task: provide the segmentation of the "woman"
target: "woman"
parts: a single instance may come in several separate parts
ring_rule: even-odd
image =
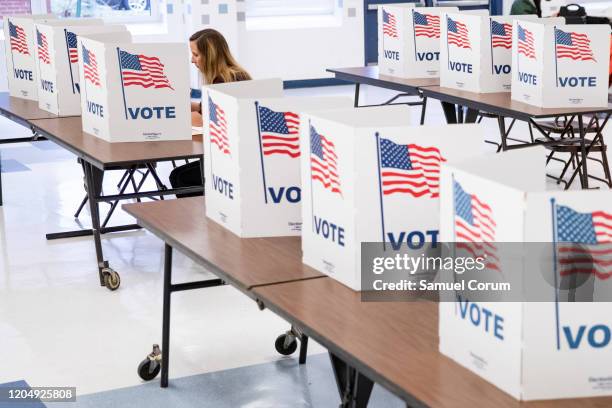
[[[541,0],[515,0],[511,6],[510,15],[536,15],[541,18],[542,14],[541,5]]]
[[[214,29],[204,29],[195,33],[190,37],[191,61],[202,74],[205,84],[213,84],[247,80],[251,79],[250,75],[236,62],[223,35]],[[176,168],[170,173],[170,182],[173,188],[203,185],[200,161],[195,161]],[[203,123],[202,118],[202,104],[191,102],[192,125],[200,127]],[[190,194],[178,194],[177,197],[185,197],[202,195],[200,192]]]

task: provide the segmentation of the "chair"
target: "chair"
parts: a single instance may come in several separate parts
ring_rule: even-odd
[[[559,184],[563,183],[567,191],[577,175],[582,177],[582,142],[580,138],[576,136],[577,124],[572,117],[559,117],[552,121],[542,122],[538,122],[539,127],[547,132],[544,137],[536,139],[537,142],[545,143],[545,146],[550,152],[547,157],[546,163],[547,165],[553,160],[563,163],[563,169],[558,177],[547,173],[547,177],[554,179]],[[607,156],[607,146],[604,141],[598,116],[592,116],[585,130],[585,134],[596,134],[592,139],[585,138],[584,143],[586,145],[587,159],[599,163],[603,169],[605,179],[589,174],[585,175],[589,178],[605,183],[612,189],[612,178],[610,172]],[[565,160],[555,157],[555,153],[560,153],[569,154],[569,158]],[[572,174],[567,182],[564,178],[571,165],[573,169]],[[594,157],[590,153],[599,153],[600,158]],[[560,136],[555,137],[551,134],[560,134]]]

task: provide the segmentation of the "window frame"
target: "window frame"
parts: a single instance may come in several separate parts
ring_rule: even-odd
[[[133,24],[146,23],[160,23],[164,21],[164,14],[161,12],[166,4],[166,0],[150,0],[150,15],[94,15],[86,17],[88,18],[98,18],[103,19],[105,23]],[[44,4],[41,6],[43,7],[42,12],[52,13],[52,10],[47,9],[45,0],[32,0],[32,3],[36,1]],[[122,11],[118,11],[118,13],[128,13],[130,10],[124,10]],[[69,16],[72,18],[80,18],[75,16]],[[95,2],[98,0],[90,0]]]

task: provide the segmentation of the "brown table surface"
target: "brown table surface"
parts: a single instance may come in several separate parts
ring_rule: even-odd
[[[596,398],[541,401],[522,403],[438,352],[438,304],[431,302],[361,302],[360,294],[330,278],[323,278],[255,288],[253,292],[269,309],[301,328],[307,334],[368,377],[401,397],[411,406],[446,407],[450,408],[467,407],[522,407],[539,408],[612,407],[612,398]]]
[[[424,95],[445,102],[454,103],[487,112],[509,117],[514,117],[525,120],[531,118],[555,117],[570,114],[583,113],[612,112],[612,104],[606,107],[592,108],[587,107],[565,108],[542,108],[530,105],[525,103],[512,100],[510,92],[490,93],[477,93],[437,86],[431,86],[420,89]]]
[[[263,238],[242,239],[205,216],[205,208],[204,197],[196,197],[143,203],[125,204],[121,208],[136,218],[138,223],[174,248],[179,250],[218,276],[245,292],[256,286],[275,284],[303,279],[320,278],[322,274],[302,264],[301,251],[301,239],[297,237]]]
[[[8,92],[0,92],[0,114],[8,118],[25,126],[28,126],[27,121],[34,119],[45,119],[58,118],[58,116],[40,109],[37,101],[33,101],[19,98],[11,97]]]
[[[368,66],[366,67],[336,68],[327,69],[328,72],[334,73],[336,78],[356,83],[371,85],[388,89],[396,90],[402,92],[412,93],[417,94],[419,88],[424,87],[439,85],[439,78],[418,78],[408,79],[379,74],[379,66]]]
[[[202,136],[193,136],[192,140],[174,141],[157,141],[110,143],[82,131],[81,117],[69,117],[63,118],[31,120],[30,124],[38,131],[50,139],[101,169],[112,167],[154,162],[168,160],[172,160],[202,157],[203,151]]]

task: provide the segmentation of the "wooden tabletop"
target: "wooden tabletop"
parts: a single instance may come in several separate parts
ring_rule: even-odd
[[[25,126],[28,126],[27,121],[34,119],[45,119],[56,118],[59,117],[46,111],[40,109],[37,101],[11,97],[8,92],[0,92],[0,114],[12,120]]]
[[[360,294],[330,278],[323,278],[255,288],[254,293],[269,309],[301,328],[318,342],[359,370],[365,375],[402,398],[411,406],[420,406],[448,408],[470,407],[494,407],[499,408],[514,407],[545,408],[612,407],[612,398],[598,398],[544,401],[522,403],[438,352],[438,304],[431,302],[361,302]]]
[[[125,204],[121,207],[136,219],[139,224],[207,269],[245,292],[254,287],[304,279],[319,278],[322,274],[302,264],[301,241],[300,237],[258,238],[242,239],[205,216],[205,205],[203,197],[194,197],[143,203]]]
[[[420,87],[439,85],[439,78],[415,78],[409,79],[380,74],[378,66],[369,66],[365,67],[339,68],[326,69],[329,72],[334,73],[336,78],[347,81],[357,83],[371,85],[388,89],[396,90],[402,92],[417,94]]]
[[[448,102],[457,104],[503,116],[526,120],[530,118],[536,118],[553,117],[579,113],[583,113],[612,112],[612,104],[605,107],[596,108],[590,107],[562,108],[542,108],[517,101],[511,100],[511,92],[489,93],[477,93],[437,86],[431,86],[420,89],[424,95],[444,102]]]
[[[32,120],[29,122],[36,130],[55,142],[98,167],[102,169],[117,166],[124,166],[133,164],[190,158],[200,158],[203,154],[202,136],[193,136],[192,140],[172,141],[155,141],[110,143],[82,131],[81,117]]]

